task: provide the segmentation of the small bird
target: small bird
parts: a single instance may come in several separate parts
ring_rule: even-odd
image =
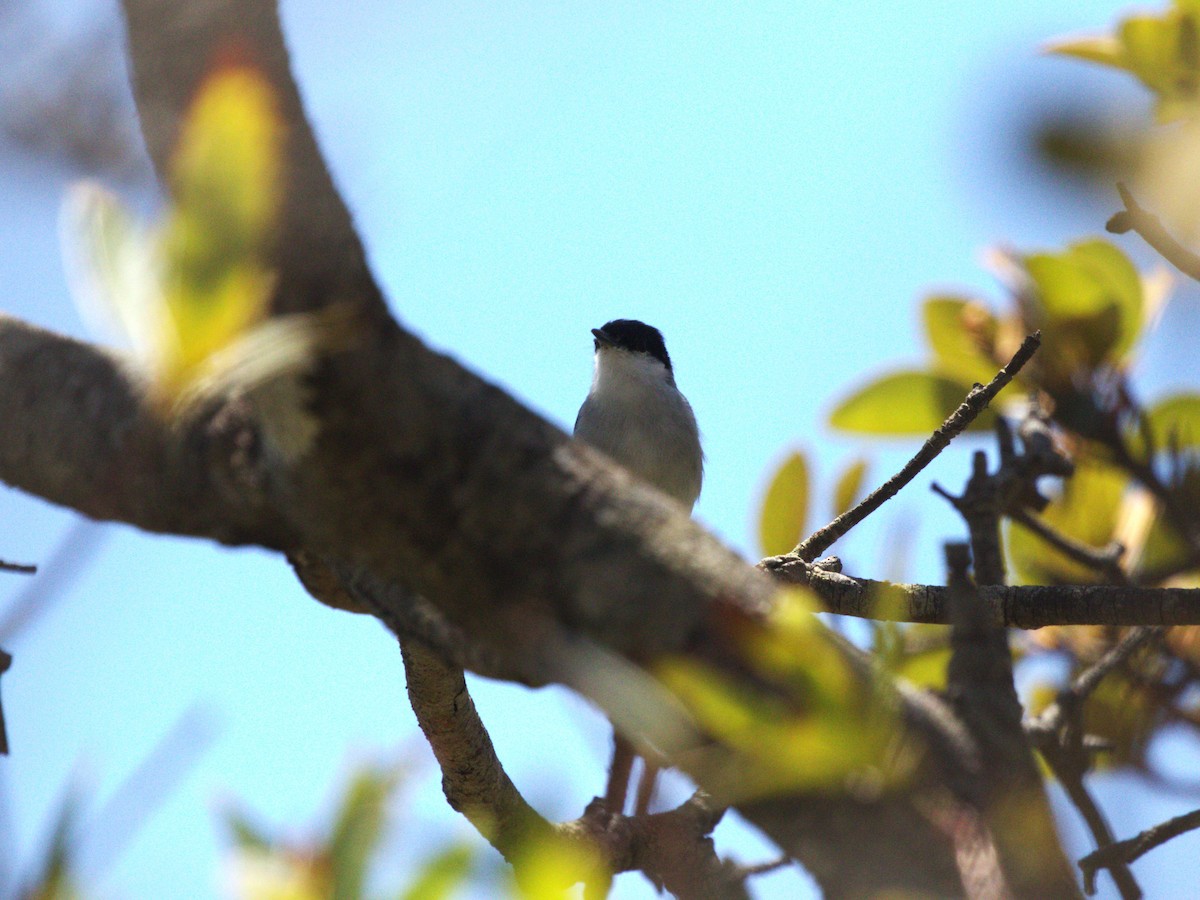
[[[691,511],[701,491],[704,459],[698,427],[691,405],[676,386],[672,365],[662,335],[657,329],[638,320],[616,319],[593,331],[596,365],[590,390],[579,411],[573,435],[602,452]],[[634,746],[618,732],[614,737],[614,751],[605,798],[609,811],[623,813],[634,756]],[[658,770],[646,760],[634,810],[639,815],[648,811]]]

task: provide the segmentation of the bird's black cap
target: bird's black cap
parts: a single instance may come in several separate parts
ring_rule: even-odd
[[[610,346],[629,351],[647,353],[662,362],[669,372],[672,368],[662,335],[659,330],[640,321],[627,319],[617,319],[608,322],[601,328],[592,330],[595,340],[595,347]]]

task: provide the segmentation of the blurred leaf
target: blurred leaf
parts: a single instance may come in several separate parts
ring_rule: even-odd
[[[906,656],[896,674],[906,679],[919,687],[940,691],[945,689],[947,682],[947,674],[951,651],[948,646],[937,649],[930,649]]]
[[[449,847],[427,860],[422,866],[413,882],[400,896],[404,900],[447,900],[470,876],[474,862],[474,851],[467,845],[458,844]]]
[[[1030,323],[1044,330],[1044,346],[1039,359],[1052,358],[1068,378],[1078,367],[1091,371],[1105,361],[1121,361],[1134,345],[1142,327],[1143,287],[1138,271],[1124,254],[1107,240],[1093,239],[1072,244],[1062,253],[1040,253],[1024,256],[1023,263],[1036,288],[1039,310],[1045,320]]]
[[[1085,733],[1098,736],[1114,744],[1113,752],[1098,757],[1098,765],[1118,767],[1129,765],[1144,767],[1146,751],[1154,731],[1163,720],[1166,709],[1153,701],[1149,691],[1138,688],[1119,672],[1105,678],[1084,704],[1083,723]]]
[[[830,416],[830,425],[839,430],[863,434],[897,436],[928,436],[942,424],[947,416],[962,403],[971,385],[943,375],[925,371],[905,371],[884,376],[862,388],[840,403]],[[994,425],[994,414],[986,410],[971,425],[971,430],[986,430]]]
[[[83,896],[76,883],[77,874],[74,870],[78,847],[77,822],[80,804],[78,797],[73,791],[66,795],[58,813],[45,851],[43,861],[32,883],[24,888],[22,895],[30,900],[77,900]]]
[[[1197,20],[1200,14],[1193,0],[1177,0],[1163,15],[1138,14],[1122,19],[1115,36],[1075,38],[1052,44],[1048,49],[1052,52],[1114,67],[1131,73],[1156,95],[1156,116],[1160,122],[1170,121],[1186,115],[1194,115],[1200,79],[1200,43],[1197,38]]]
[[[566,889],[586,878],[600,877],[605,871],[597,853],[582,841],[557,836],[548,840],[533,841],[524,850],[514,867],[516,878],[510,895],[529,900],[563,900]]]
[[[1135,574],[1167,571],[1185,566],[1193,555],[1188,544],[1160,512],[1153,520],[1137,558]]]
[[[1124,52],[1121,42],[1113,36],[1102,35],[1071,38],[1053,42],[1047,46],[1048,52],[1072,57],[1124,69]]]
[[[853,461],[843,472],[836,484],[833,497],[834,513],[835,518],[852,508],[859,499],[867,469],[867,460],[860,458]]]
[[[272,845],[272,841],[260,827],[251,822],[245,814],[238,810],[225,811],[224,817],[226,826],[230,831],[236,847],[243,850],[269,850]]]
[[[386,818],[386,806],[398,783],[399,775],[395,770],[368,767],[357,773],[346,791],[332,831],[328,846],[335,900],[358,900],[361,896],[367,870],[382,834]]]
[[[945,626],[920,624],[904,626],[894,622],[877,622],[872,650],[873,655],[886,671],[904,678],[917,686],[940,690],[945,687],[950,654],[949,641],[949,628]]]
[[[63,254],[74,297],[82,317],[97,331],[108,332],[114,325],[121,338],[126,339],[135,357],[143,367],[153,370],[162,345],[166,322],[161,293],[162,265],[159,243],[137,222],[115,194],[96,182],[84,181],[72,185],[67,191],[62,210]]]
[[[226,862],[225,883],[228,893],[237,900],[329,900],[333,892],[328,877],[316,860],[279,849],[266,850],[247,847],[236,849]]]
[[[957,297],[934,295],[925,300],[922,309],[926,336],[932,350],[937,371],[968,384],[977,382],[985,384],[996,374],[996,365],[980,348],[977,339],[980,328],[989,323],[993,338],[996,327],[994,317],[978,302]]]
[[[804,535],[808,514],[809,474],[807,460],[801,452],[792,452],[781,464],[770,483],[763,501],[759,525],[759,538],[763,555],[772,556],[786,553],[794,548]]]
[[[707,782],[722,799],[772,796],[786,791],[828,788],[846,789],[847,782],[864,777],[879,787],[900,782],[909,776],[914,759],[894,748],[894,709],[868,691],[815,615],[816,603],[805,591],[785,591],[767,623],[749,619],[730,629],[748,665],[771,686],[767,689],[753,679],[738,679],[681,656],[660,661],[657,671],[662,680],[685,705],[704,731],[712,735],[726,753],[715,759]]]
[[[1089,546],[1098,548],[1108,545],[1114,536],[1121,501],[1129,482],[1128,476],[1117,468],[1084,457],[1077,465],[1075,473],[1064,482],[1062,491],[1041,514],[1041,519],[1052,528]],[[1069,559],[1018,524],[1012,523],[1007,528],[1008,550],[1018,582],[1030,584],[1080,584],[1095,583],[1105,580],[1097,572]]]
[[[1146,412],[1156,448],[1160,452],[1173,445],[1180,450],[1200,450],[1200,394],[1176,394],[1154,403]]]
[[[272,88],[261,72],[249,65],[237,63],[220,66],[205,79],[187,115],[172,165],[173,209],[163,231],[164,301],[168,314],[168,333],[164,337],[158,382],[168,395],[175,395],[210,356],[233,343],[265,317],[274,275],[266,265],[282,190],[282,125]]]

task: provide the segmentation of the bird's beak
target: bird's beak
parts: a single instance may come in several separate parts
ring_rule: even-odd
[[[615,343],[602,329],[594,328],[591,331],[597,343],[604,346],[613,346]]]

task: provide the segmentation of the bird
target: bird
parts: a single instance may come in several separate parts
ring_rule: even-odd
[[[615,319],[591,331],[594,339],[594,373],[589,392],[580,409],[574,425],[574,437],[602,452],[691,512],[700,494],[703,480],[704,458],[698,425],[690,403],[676,385],[673,368],[661,331],[636,319]],[[606,807],[612,812],[623,813],[635,754],[631,741],[614,730],[614,752],[605,794]],[[635,815],[647,813],[659,770],[646,759],[636,797]]]

